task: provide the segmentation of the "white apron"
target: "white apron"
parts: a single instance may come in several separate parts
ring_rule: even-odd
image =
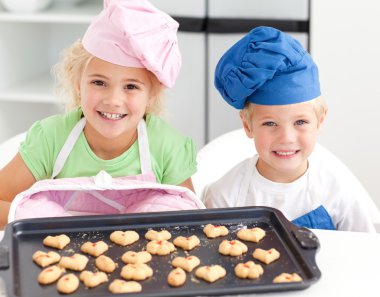
[[[303,227],[315,229],[319,229],[336,230],[336,229],[331,217],[323,205],[320,205],[311,211],[291,221],[298,226]],[[237,197],[246,197],[246,199],[249,199],[248,195],[251,184],[251,180],[253,179],[254,170],[246,170]],[[251,165],[247,168],[256,168],[256,159],[252,158],[250,161]],[[242,201],[245,202],[243,198]]]

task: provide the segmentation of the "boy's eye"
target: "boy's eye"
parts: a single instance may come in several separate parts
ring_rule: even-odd
[[[103,81],[99,80],[95,80],[91,82],[93,84],[97,86],[104,86],[105,84]]]
[[[304,120],[297,120],[295,123],[295,125],[303,125],[308,123]]]
[[[262,124],[265,126],[270,126],[271,127],[276,126],[276,123],[274,122],[266,122]]]

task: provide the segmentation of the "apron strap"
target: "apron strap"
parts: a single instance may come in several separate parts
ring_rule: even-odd
[[[153,172],[152,169],[150,153],[148,137],[145,119],[141,119],[139,123],[137,128],[138,132],[138,142],[139,146],[140,162],[141,170],[142,174],[146,174],[152,172]]]
[[[235,205],[238,207],[239,206],[247,206],[246,201],[250,185],[250,183],[252,179],[253,173],[255,169],[257,159],[254,157],[252,157],[247,164],[245,169],[245,173],[241,184],[240,186],[239,193],[237,196],[237,201],[235,201]]]
[[[77,140],[82,132],[84,127],[86,123],[86,120],[84,116],[83,118],[81,118],[79,122],[78,122],[70,133],[64,145],[58,155],[54,165],[53,172],[51,178],[53,179],[59,174],[63,167],[67,159]]]
[[[86,120],[84,116],[74,127],[70,133],[64,145],[58,155],[54,165],[53,172],[51,178],[54,179],[60,172],[64,166],[67,159],[75,144],[83,130],[86,124]],[[139,123],[137,128],[138,136],[138,143],[140,159],[140,162],[142,174],[145,174],[153,172],[152,169],[147,131],[145,120],[141,119]]]

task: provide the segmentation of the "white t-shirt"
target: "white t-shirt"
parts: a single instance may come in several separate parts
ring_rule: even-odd
[[[268,180],[259,173],[256,168],[258,156],[247,159],[237,165],[221,178],[207,187],[204,194],[205,207],[212,208],[236,207],[245,206],[267,206],[279,209],[289,220],[293,220],[314,210],[322,205],[328,212],[337,230],[375,232],[373,221],[369,207],[370,198],[368,194],[359,182],[347,168],[337,159],[332,159],[322,151],[314,151],[309,160],[309,166],[307,172],[297,180],[291,183],[278,183]]]

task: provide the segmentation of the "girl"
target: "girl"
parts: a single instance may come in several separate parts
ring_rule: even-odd
[[[92,176],[103,170],[114,177],[154,173],[153,177],[157,182],[183,186],[193,190],[191,176],[196,171],[195,154],[195,147],[191,139],[183,137],[156,115],[160,110],[161,94],[164,87],[172,87],[180,69],[181,59],[176,36],[178,23],[166,14],[158,10],[145,0],[105,0],[105,8],[89,27],[82,40],[76,42],[64,52],[63,61],[54,67],[61,93],[73,99],[70,111],[63,115],[58,115],[36,122],[30,129],[15,158],[0,171],[0,200],[12,201],[17,194],[25,190],[40,179]]]

